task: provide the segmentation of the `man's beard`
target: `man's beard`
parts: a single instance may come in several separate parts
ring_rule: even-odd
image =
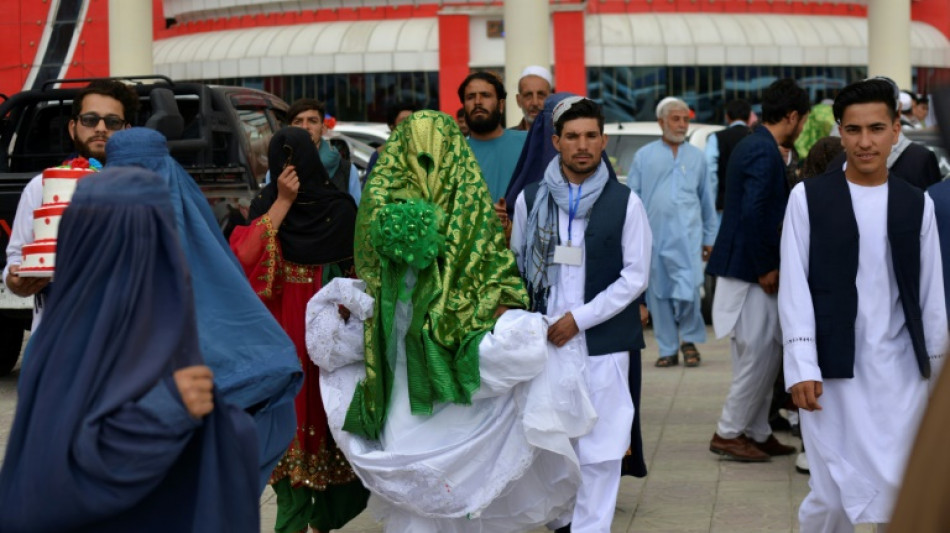
[[[75,149],[79,155],[87,159],[94,158],[104,163],[105,161],[105,152],[95,153],[90,149],[89,144],[95,139],[100,139],[94,136],[89,138],[86,142],[82,142],[76,135],[73,139]]]
[[[575,164],[561,157],[560,160],[561,164],[576,175],[587,176],[593,173],[599,167],[601,160],[600,158],[594,159],[592,158],[590,166],[585,168]]]
[[[533,124],[534,122],[540,114],[540,110],[536,111],[532,114],[530,114],[532,110],[528,110],[530,111],[524,113],[524,119],[526,124],[529,125]]]
[[[663,129],[662,137],[669,143],[674,144],[681,144],[685,142],[686,137],[686,133],[678,134],[674,132],[670,129]]]
[[[477,118],[470,115],[468,111],[465,112],[466,121],[471,132],[478,134],[486,134],[495,131],[499,126],[501,122],[501,112],[497,109],[489,112],[487,117],[479,116]]]

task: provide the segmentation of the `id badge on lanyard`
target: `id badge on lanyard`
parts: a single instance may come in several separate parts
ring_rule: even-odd
[[[578,191],[576,199],[573,196],[573,190],[568,182],[569,196],[569,212],[568,239],[567,246],[559,244],[555,247],[553,261],[557,264],[562,264],[572,266],[580,266],[582,263],[582,248],[572,246],[572,224],[577,212],[582,191],[582,185],[578,185]]]

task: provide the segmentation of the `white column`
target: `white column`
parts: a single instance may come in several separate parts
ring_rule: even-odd
[[[152,0],[109,0],[109,58],[110,76],[150,75],[154,73],[153,60],[153,11]]]
[[[868,0],[868,76],[882,75],[893,79],[901,89],[911,90],[910,33],[911,13],[910,0]]]
[[[505,85],[508,96],[506,103],[507,126],[512,126],[521,121],[523,115],[516,101],[518,78],[525,67],[532,65],[539,65],[549,69],[551,65],[550,52],[550,17],[548,0],[504,0],[505,56]]]

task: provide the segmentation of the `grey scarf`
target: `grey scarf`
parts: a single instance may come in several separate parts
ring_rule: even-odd
[[[527,217],[525,245],[521,255],[525,258],[525,278],[531,301],[531,311],[547,312],[547,300],[551,287],[557,282],[559,267],[553,260],[555,248],[558,243],[558,210],[569,212],[570,194],[577,196],[578,188],[571,186],[561,172],[561,159],[559,155],[549,163],[541,180],[533,206]],[[608,179],[609,175],[605,164],[601,162],[594,174],[588,177],[579,188],[581,194],[574,220],[587,218],[593,205],[599,197]]]

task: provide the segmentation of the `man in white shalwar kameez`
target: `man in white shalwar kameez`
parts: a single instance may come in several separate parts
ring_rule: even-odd
[[[731,154],[725,177],[727,181],[725,207],[716,240],[706,268],[707,273],[718,277],[713,303],[713,325],[717,338],[731,335],[732,383],[709,448],[714,453],[739,461],[769,461],[772,456],[787,455],[795,452],[794,448],[780,443],[772,433],[768,418],[773,386],[782,361],[781,341],[777,305],[780,229],[788,197],[786,165],[780,154],[780,146],[792,148],[806,121],[810,105],[806,92],[791,79],[781,79],[772,83],[763,94],[762,111],[763,124],[739,142]]]
[[[588,379],[591,400],[599,417],[594,429],[575,443],[581,467],[582,479],[573,513],[548,526],[559,527],[569,522],[572,533],[610,532],[620,480],[621,462],[630,442],[630,431],[634,410],[628,386],[629,351],[635,349],[633,332],[639,327],[639,308],[632,303],[645,289],[649,272],[652,237],[646,213],[638,196],[609,177],[601,156],[606,143],[603,114],[595,102],[579,97],[565,98],[553,111],[555,130],[552,140],[560,155],[549,163],[541,182],[529,186],[518,196],[515,206],[511,245],[532,299],[532,310],[540,310],[556,321],[548,330],[548,340],[558,347],[573,347],[590,356]]]
[[[628,185],[643,201],[654,237],[649,287],[646,292],[647,305],[652,315],[659,356],[655,366],[666,367],[678,365],[678,352],[682,349],[685,366],[694,367],[700,365],[700,354],[694,344],[706,342],[706,330],[701,311],[700,288],[703,282],[703,265],[712,250],[719,224],[714,202],[714,191],[706,166],[703,152],[685,141],[689,125],[689,107],[683,100],[671,97],[661,101],[657,108],[658,121],[662,129],[662,138],[644,146],[636,152],[629,174]]]
[[[791,194],[783,226],[779,305],[785,350],[784,365],[786,384],[801,412],[801,427],[810,465],[810,491],[798,510],[801,531],[834,533],[854,531],[854,523],[887,523],[928,393],[930,375],[938,376],[947,342],[947,322],[938,238],[932,200],[900,179],[890,179],[885,161],[900,132],[894,87],[882,79],[872,79],[846,86],[835,101],[834,110],[847,156],[847,167],[798,184]]]

